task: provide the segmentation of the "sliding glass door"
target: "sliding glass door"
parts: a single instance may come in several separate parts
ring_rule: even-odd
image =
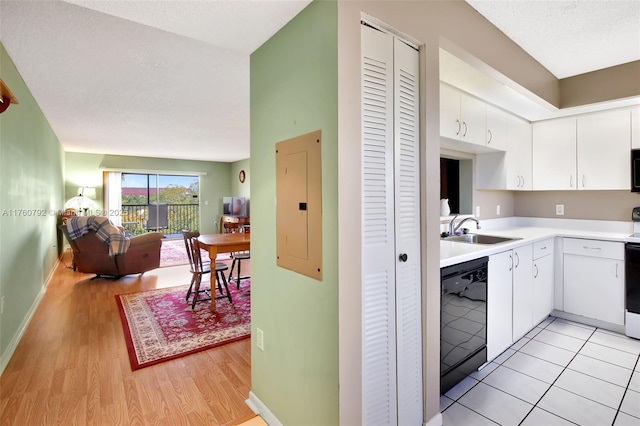
[[[133,235],[149,232],[161,232],[169,236],[179,236],[183,229],[199,229],[199,176],[133,173],[122,173],[121,186],[122,226]]]

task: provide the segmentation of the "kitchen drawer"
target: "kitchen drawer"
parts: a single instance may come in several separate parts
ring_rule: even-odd
[[[607,241],[584,239],[564,238],[563,243],[563,253],[602,258],[624,260],[624,243]]]
[[[533,260],[535,260],[554,253],[554,238],[550,238],[545,240],[533,243]]]

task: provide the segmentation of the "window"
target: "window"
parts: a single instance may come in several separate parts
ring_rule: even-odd
[[[195,230],[199,229],[199,176],[132,173],[122,173],[121,184],[122,225],[133,234],[139,234],[150,231],[160,231],[166,234],[179,234],[185,229]]]
[[[143,205],[163,203],[172,204],[198,204],[199,188],[199,177],[193,176],[122,173],[122,205]]]

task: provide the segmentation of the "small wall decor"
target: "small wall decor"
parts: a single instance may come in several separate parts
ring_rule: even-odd
[[[4,112],[11,104],[17,104],[18,102],[14,95],[11,92],[4,82],[0,78],[0,113]]]
[[[242,183],[246,182],[245,181],[245,171],[243,170],[242,169],[239,173],[239,181]]]

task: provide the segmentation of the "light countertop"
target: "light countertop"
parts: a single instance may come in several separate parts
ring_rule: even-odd
[[[631,222],[614,222],[570,220],[555,220],[551,219],[541,220],[525,218],[509,218],[510,220],[491,221],[490,225],[485,227],[481,220],[482,229],[470,233],[492,235],[519,239],[502,243],[487,245],[440,240],[440,268],[509,250],[549,238],[560,237],[566,237],[592,239],[622,242],[633,232],[633,226]]]

